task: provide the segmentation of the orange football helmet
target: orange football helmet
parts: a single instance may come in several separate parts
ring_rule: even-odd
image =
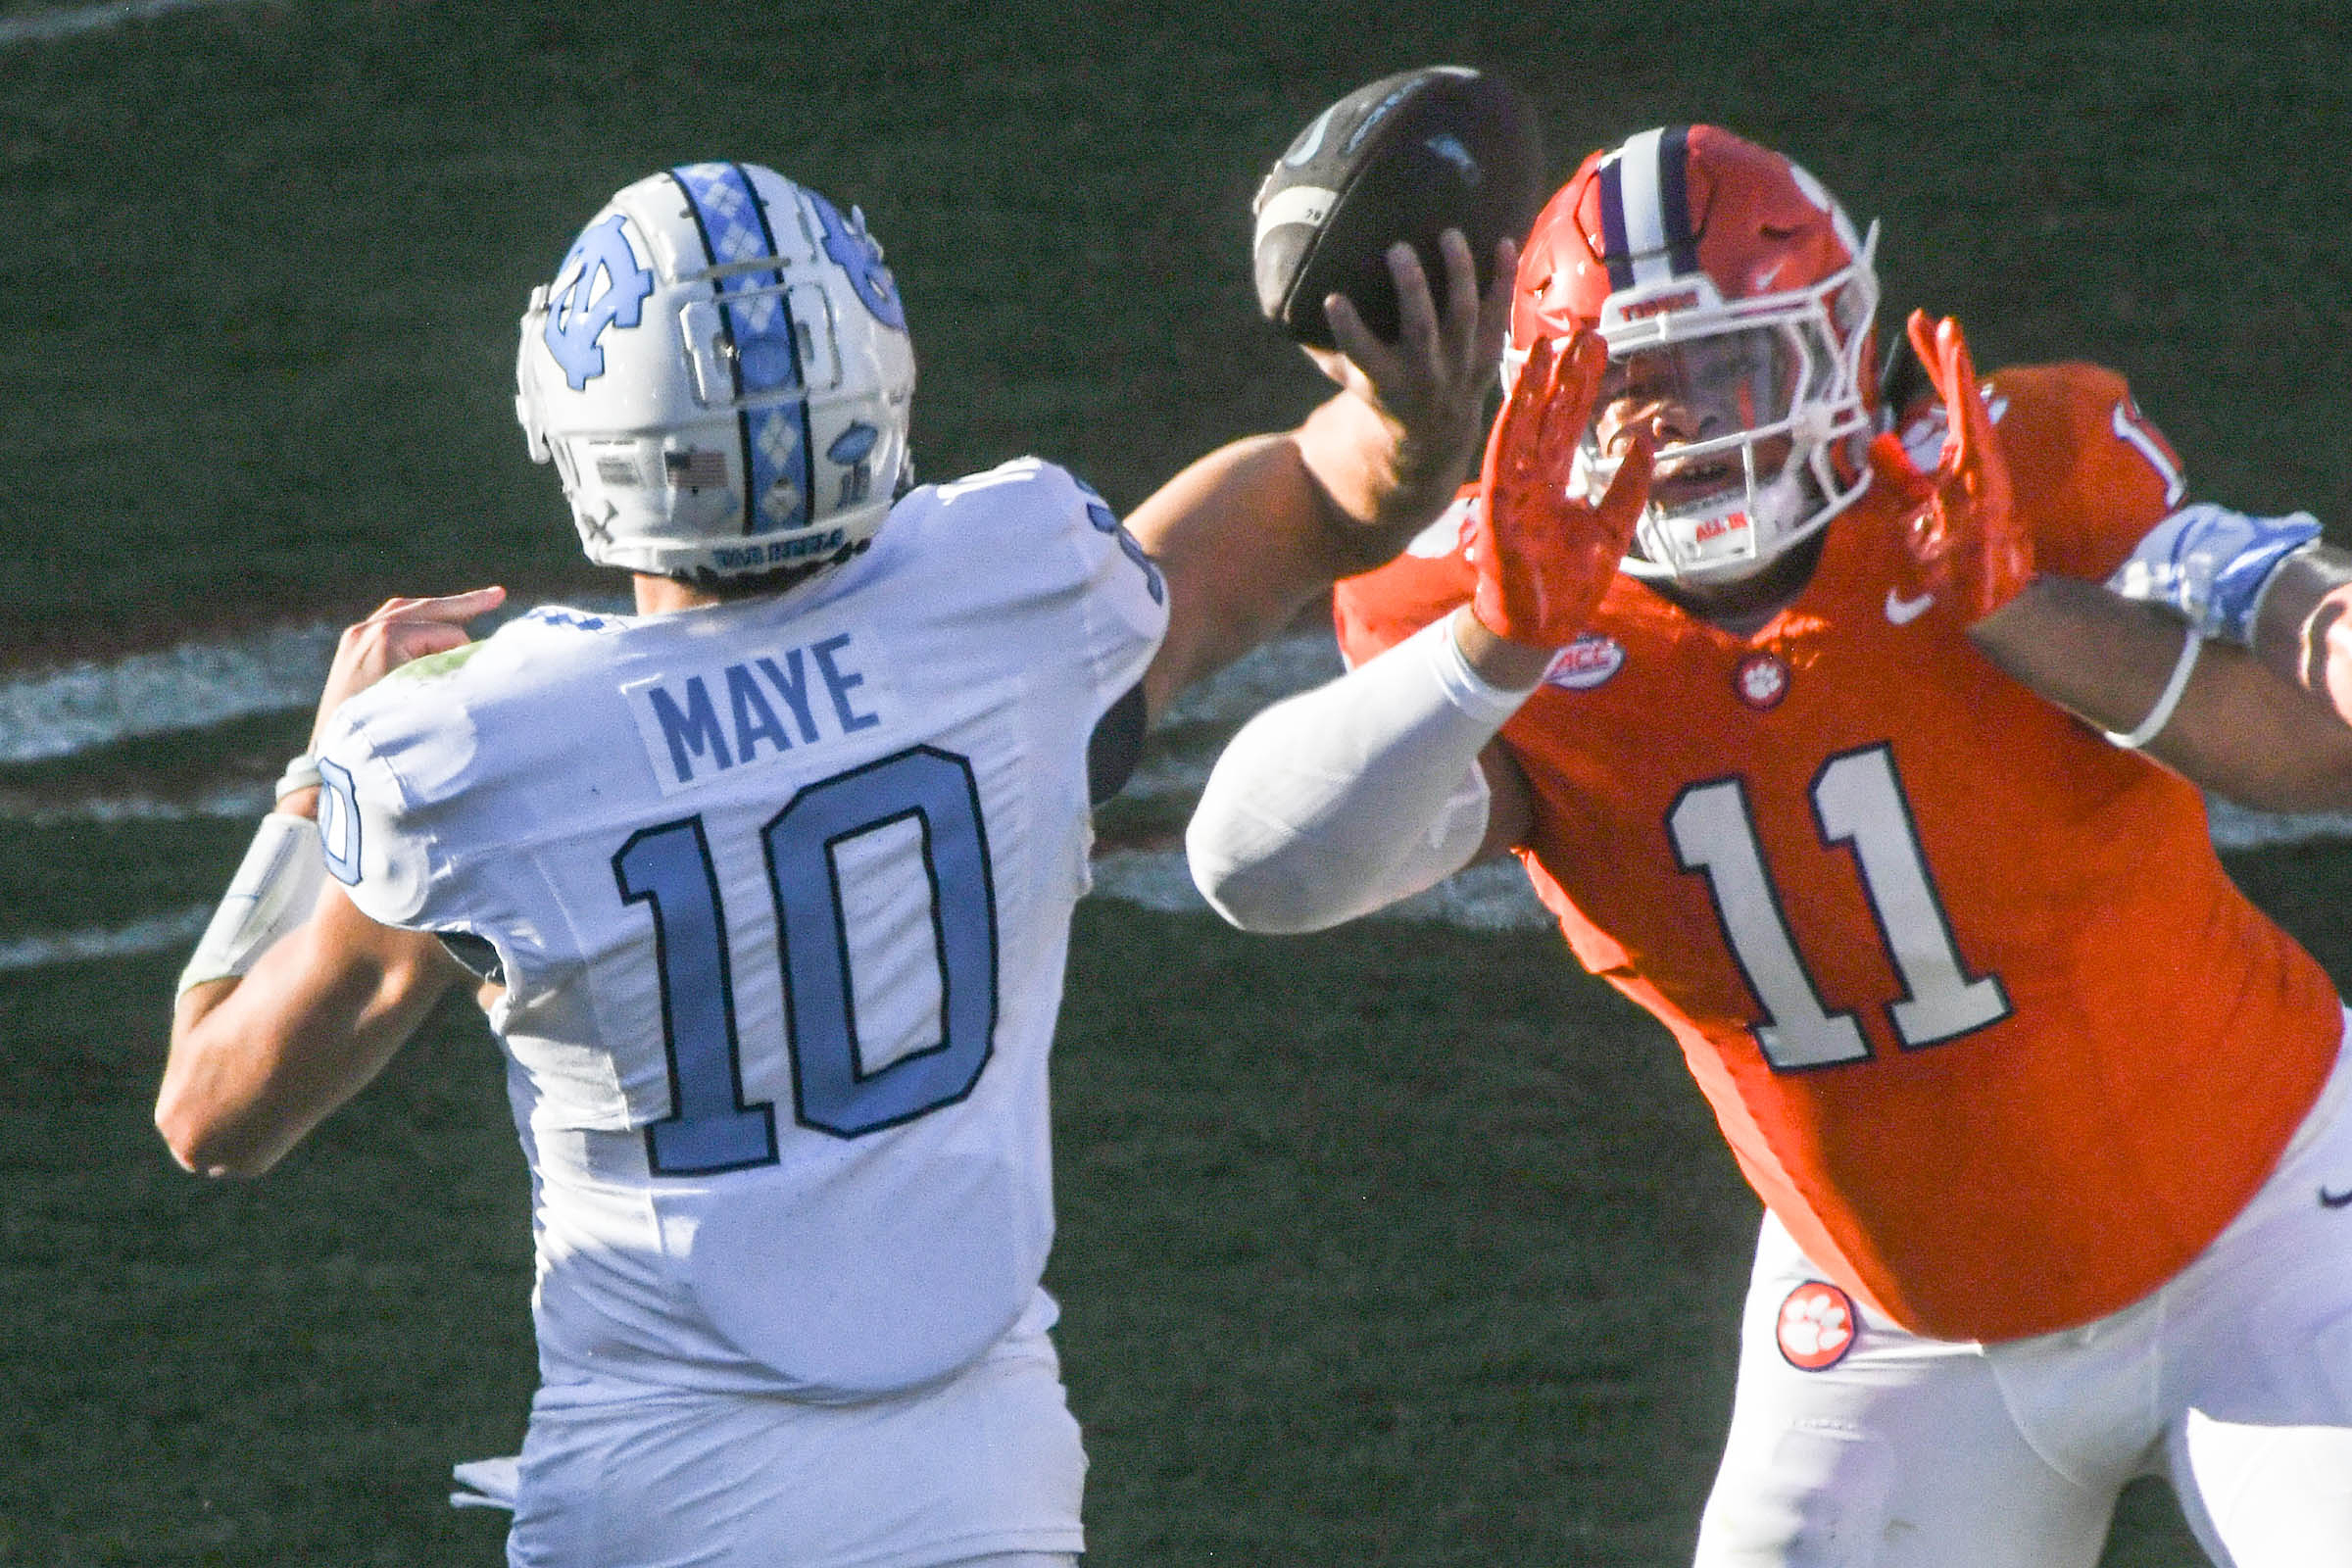
[[[1534,342],[1584,327],[1598,330],[1611,353],[1592,421],[1580,448],[1571,489],[1591,500],[1603,493],[1637,428],[1649,431],[1659,451],[1650,498],[1622,569],[1637,576],[1714,584],[1745,577],[1823,527],[1866,489],[1874,399],[1868,374],[1878,285],[1872,263],[1879,227],[1860,235],[1838,202],[1798,164],[1715,126],[1655,127],[1591,156],[1537,219],[1521,261],[1504,378],[1512,377]]]

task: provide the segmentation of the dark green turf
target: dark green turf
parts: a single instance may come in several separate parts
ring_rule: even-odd
[[[478,1018],[451,1009],[437,1018],[378,1084],[260,1185],[206,1184],[177,1171],[148,1122],[175,957],[69,966],[1,977],[0,1188],[0,1297],[13,1304],[0,1382],[9,1392],[0,1446],[0,1562],[32,1564],[488,1564],[499,1561],[504,1520],[446,1508],[448,1463],[513,1449],[535,1372],[526,1306],[530,1273],[522,1163],[502,1110],[496,1054]]]
[[[199,819],[181,822],[72,823],[44,828],[11,822],[0,835],[0,940],[85,929],[117,927],[146,916],[167,914],[191,906],[216,902],[255,830],[252,821]]]
[[[118,797],[138,794],[160,797],[198,795],[216,787],[273,783],[290,756],[307,748],[314,715],[305,709],[243,716],[200,731],[177,730],[139,736],[39,761],[0,763],[0,798],[54,804],[88,796]]]
[[[1757,1214],[1664,1034],[1570,967],[1551,937],[1376,923],[1298,943],[1250,940],[1202,919],[1095,904],[1082,909],[1055,1077],[1060,1237],[1050,1280],[1066,1307],[1060,1338],[1074,1405],[1089,1432],[1091,1563],[1266,1562],[1669,1564],[1687,1551],[1728,1405],[1735,1305]],[[173,1168],[147,1122],[173,962],[159,958],[0,976],[0,1277],[15,1307],[0,1360],[9,1412],[0,1439],[0,1562],[78,1565],[491,1564],[501,1518],[445,1507],[447,1464],[513,1448],[532,1384],[524,1184],[486,1030],[466,1006],[448,1005],[374,1086],[260,1184],[205,1184]],[[2161,1494],[2132,1496],[2108,1568],[2187,1568],[2196,1562]]]

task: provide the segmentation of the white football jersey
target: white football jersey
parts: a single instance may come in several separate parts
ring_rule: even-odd
[[[1052,1235],[1047,1071],[1073,906],[1089,885],[1088,742],[1099,717],[1139,680],[1167,624],[1160,576],[1103,505],[1059,467],[1025,460],[904,498],[866,554],[788,593],[654,617],[538,609],[471,646],[413,663],[343,705],[320,749],[326,858],[362,910],[392,926],[472,935],[494,948],[506,989],[490,1019],[510,1057],[510,1091],[533,1178],[543,1375],[842,1400],[931,1383],[973,1361],[1020,1319],[1052,1320],[1039,1281]]]

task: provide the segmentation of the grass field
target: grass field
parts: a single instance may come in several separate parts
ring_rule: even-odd
[[[526,464],[510,411],[514,318],[610,190],[664,163],[756,157],[865,209],[901,276],[923,363],[916,449],[934,476],[1039,450],[1130,504],[1200,450],[1302,411],[1316,383],[1250,316],[1246,202],[1261,166],[1319,105],[1371,75],[1441,58],[1505,70],[1544,105],[1560,176],[1588,144],[1667,119],[1712,119],[1787,148],[1885,224],[1890,314],[1921,302],[1961,315],[1985,363],[2081,355],[2122,368],[2215,498],[2352,515],[2352,24],[2335,5],[2147,4],[1749,5],[1735,27],[1649,0],[1580,15],[1530,7],[1013,6],[948,17],[914,3],[651,5],[620,12],[379,0],[255,0],[0,50],[0,376],[20,413],[0,462],[0,1264],[13,1331],[0,1350],[0,1564],[493,1563],[504,1518],[444,1506],[448,1463],[514,1447],[532,1381],[523,1179],[479,1018],[447,1010],[379,1085],[262,1185],[207,1188],[174,1171],[146,1122],[177,952],[49,961],[55,934],[122,929],[215,898],[250,830],[242,806],[308,729],[284,701],[44,755],[9,693],[86,655],[99,687],[123,654],[344,614],[386,595],[500,579],[533,593],[611,592],[579,565],[551,475]],[[1200,917],[1098,901],[1083,909],[1058,1064],[1061,1345],[1091,1450],[1092,1561],[1663,1564],[1685,1555],[1728,1403],[1733,1317],[1756,1213],[1662,1033],[1575,972],[1551,936],[1386,922],[1293,944],[1245,940]],[[2352,851],[2312,844],[2231,858],[2239,877],[2350,981],[2340,904]],[[2131,1494],[2107,1568],[2185,1568],[2198,1560],[2160,1492]],[[1122,807],[1119,829],[1147,837],[1182,819],[1181,788]]]

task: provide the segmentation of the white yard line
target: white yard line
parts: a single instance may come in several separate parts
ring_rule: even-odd
[[[138,956],[177,949],[191,949],[213,913],[213,906],[203,905],[150,917],[117,928],[88,928],[69,932],[41,934],[11,940],[0,940],[0,972],[103,958]]]
[[[2225,851],[2262,849],[2325,839],[2352,838],[2352,813],[2273,814],[2252,810],[2210,796],[2208,800],[2210,831],[2217,847]]]
[[[0,763],[29,761],[65,756],[134,736],[204,728],[249,714],[308,707],[317,700],[338,633],[333,627],[277,628],[229,644],[187,643],[159,653],[133,655],[109,662],[83,662],[38,675],[0,683]]]
[[[111,3],[44,10],[0,19],[0,47],[23,42],[41,42],[186,10],[248,2],[250,0],[115,0]]]
[[[1434,921],[1482,930],[1542,928],[1551,923],[1516,861],[1506,859],[1469,868],[1427,892],[1379,911],[1366,918]],[[1182,852],[1107,854],[1093,862],[1094,894],[1157,910],[1208,914],[1208,906],[1194,886]]]
[[[306,707],[314,700],[333,646],[333,627],[276,629],[229,644],[195,644],[100,664],[92,662],[0,685],[0,763],[63,757],[135,735],[205,728],[246,714]],[[1309,633],[1263,647],[1186,697],[1168,717],[1171,724],[1194,730],[1181,752],[1154,745],[1129,789],[1134,798],[1190,799],[1198,794],[1218,737],[1272,701],[1337,673],[1341,666],[1328,637]],[[268,807],[267,791],[250,779],[224,778],[170,799],[102,784],[76,799],[0,790],[0,821],[48,828],[77,823],[256,816]],[[1541,927],[1548,922],[1515,862],[1474,868],[1388,913],[1483,929]],[[210,908],[193,908],[111,928],[37,935],[0,943],[0,971],[192,945]],[[1178,853],[1107,853],[1094,863],[1097,894],[1155,909],[1207,912]],[[2269,816],[2216,802],[2212,813],[2214,840],[2224,850],[2269,848],[2352,835],[2352,815]]]
[[[272,791],[262,781],[247,780],[213,785],[186,797],[168,798],[144,793],[101,794],[74,799],[47,800],[0,789],[0,821],[38,829],[84,823],[254,819],[270,809]]]

